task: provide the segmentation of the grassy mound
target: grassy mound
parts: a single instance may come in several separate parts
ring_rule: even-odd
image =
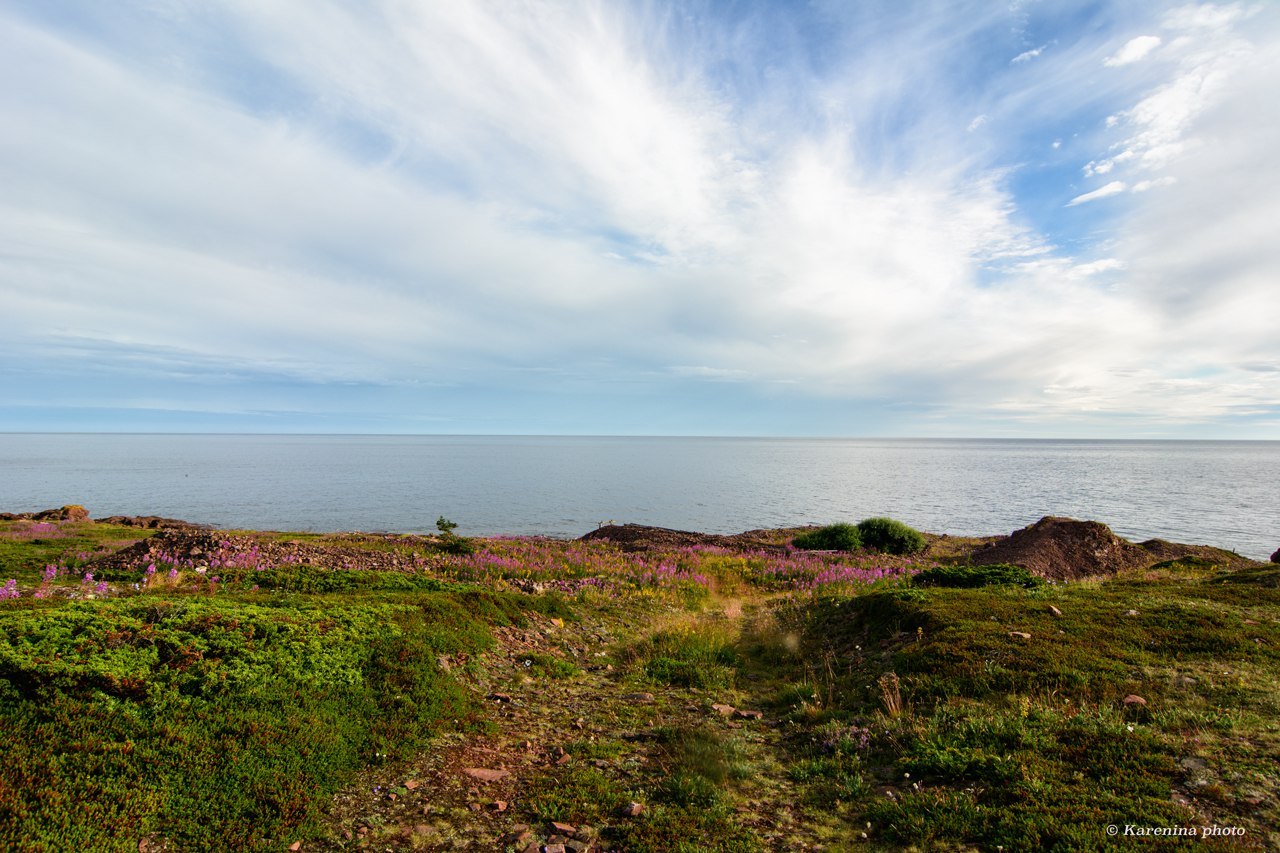
[[[819,599],[805,606],[792,605],[792,621],[805,632],[797,663],[813,688],[778,695],[810,734],[795,739],[795,750],[811,796],[844,803],[852,826],[870,825],[872,840],[894,847],[976,846],[985,849],[1096,849],[1108,847],[1105,825],[1183,826],[1212,824],[1244,827],[1257,844],[1275,843],[1280,751],[1280,622],[1274,619],[1280,592],[1251,571],[1231,580],[1185,565],[1178,574],[1124,575],[1099,583],[1023,589],[1007,566],[935,572],[942,584]],[[816,671],[809,661],[849,662]]]
[[[1034,576],[1025,568],[1003,564],[979,566],[939,566],[920,572],[911,579],[915,586],[925,587],[930,586],[950,588],[976,588],[997,585],[1015,585],[1029,588],[1043,584],[1043,579]]]
[[[331,794],[361,766],[413,751],[437,730],[475,724],[473,698],[436,663],[440,655],[474,652],[490,644],[487,623],[519,620],[514,601],[485,593],[436,593],[405,600],[278,599],[255,603],[226,599],[150,598],[71,602],[0,611],[0,736],[7,748],[0,771],[0,846],[11,850],[136,848],[139,835],[166,837],[185,849],[255,849],[312,826]]]

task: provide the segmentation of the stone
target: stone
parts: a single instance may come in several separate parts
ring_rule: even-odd
[[[568,764],[573,758],[568,754],[564,754],[559,756],[558,756],[555,762],[556,765],[561,766]]]
[[[289,845],[288,850],[296,852],[301,850],[302,846],[302,841],[296,841]]]
[[[573,825],[552,821],[550,824],[551,831],[557,834],[563,835],[569,838],[574,837],[577,833],[577,828]]]
[[[736,709],[730,705],[719,703],[715,703],[710,708],[720,714],[726,716],[732,715]]]
[[[1144,698],[1135,694],[1129,694],[1123,698],[1123,705],[1126,707],[1142,707],[1147,705],[1147,700]]]
[[[650,702],[654,701],[654,694],[646,692],[639,692],[626,694],[621,698],[626,701],[641,702]]]
[[[500,800],[495,800],[489,805],[495,812],[505,812],[508,807],[508,802]]]
[[[512,697],[508,694],[496,692],[490,694],[485,698],[502,703],[511,703]]]
[[[1031,639],[1031,634],[1026,632],[1016,631],[1010,631],[1009,636],[1013,638],[1027,640]]]
[[[761,720],[763,717],[763,712],[755,710],[736,709],[733,714],[735,718],[745,720]]]
[[[564,842],[566,853],[572,852],[573,853],[585,853],[590,850],[592,846],[590,842],[581,840],[572,839]]]
[[[644,809],[643,804],[633,801],[620,808],[620,815],[627,817],[636,817],[643,813]]]
[[[409,790],[414,790],[419,787],[420,783],[418,780],[411,779],[405,781],[403,786]]]
[[[565,845],[561,843],[549,843],[544,845],[542,849],[543,853],[566,853]]]
[[[462,773],[470,777],[483,782],[494,782],[511,776],[510,771],[481,768],[463,768]]]
[[[1138,611],[1134,609],[1129,609],[1131,610],[1126,611],[1124,615],[1128,617],[1135,617],[1140,615]]]
[[[1053,605],[1049,605],[1048,609],[1051,615],[1059,618],[1063,616],[1063,613],[1060,609]]]
[[[1278,550],[1270,556],[1270,561],[1274,563],[1280,563],[1280,549],[1276,549]]]

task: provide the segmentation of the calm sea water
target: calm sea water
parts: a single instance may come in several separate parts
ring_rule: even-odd
[[[1050,514],[1101,520],[1125,537],[1211,544],[1265,560],[1280,543],[1280,442],[1053,441],[1049,440],[902,440],[553,437],[0,434],[0,511],[28,511],[71,503],[85,504],[94,515],[155,514],[226,527],[330,531],[342,530],[427,531],[441,514],[459,523],[459,533],[579,536],[606,520],[721,532],[890,515],[927,531],[960,534],[1006,533]]]

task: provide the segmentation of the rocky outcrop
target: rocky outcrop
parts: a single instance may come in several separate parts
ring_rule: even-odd
[[[605,541],[615,544],[622,550],[631,552],[657,550],[665,550],[696,546],[714,546],[739,549],[784,550],[778,538],[780,531],[764,530],[754,530],[732,535],[710,534],[634,524],[607,524],[580,537],[581,541]]]
[[[85,507],[78,505],[66,505],[55,509],[48,509],[36,512],[12,513],[0,513],[0,519],[5,521],[26,520],[45,522],[52,521],[83,521],[88,520],[89,514]]]
[[[199,526],[183,520],[154,516],[132,516],[115,515],[107,517],[94,519],[95,523],[149,529],[178,528],[190,528]]]

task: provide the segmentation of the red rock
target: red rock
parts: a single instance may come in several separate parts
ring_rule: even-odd
[[[509,771],[480,768],[463,768],[462,773],[470,777],[483,782],[494,782],[508,777],[511,775]]]
[[[550,824],[551,830],[556,833],[569,837],[575,836],[577,832],[577,828],[571,825],[552,821]]]
[[[408,780],[404,782],[404,787],[409,790],[414,790],[419,787],[420,783],[418,780]]]
[[[1141,707],[1147,705],[1147,700],[1140,696],[1133,694],[1129,694],[1122,700],[1125,707]]]
[[[558,757],[555,762],[556,765],[561,766],[567,764],[572,760],[571,756],[567,754],[563,754]]]
[[[543,853],[566,853],[565,845],[561,843],[548,843],[542,847]]]
[[[290,845],[287,850],[295,852],[301,850],[302,846],[302,841],[296,841]]]
[[[643,804],[633,801],[622,807],[621,806],[620,813],[626,817],[637,817],[643,812],[644,808]]]
[[[734,716],[739,719],[748,720],[761,720],[763,717],[763,712],[756,710],[750,710],[738,709],[734,711]]]
[[[714,703],[710,708],[720,714],[725,716],[732,715],[736,709],[733,706],[719,703]]]
[[[489,805],[497,812],[504,812],[509,807],[506,801],[496,800]]]

